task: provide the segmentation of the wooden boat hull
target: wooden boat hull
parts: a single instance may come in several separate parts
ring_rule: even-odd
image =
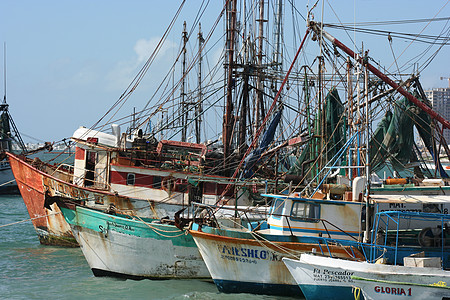
[[[222,230],[211,233],[205,227],[200,230],[191,230],[190,232],[194,239],[213,279],[220,292],[229,293],[246,293],[276,295],[293,296],[301,295],[301,291],[282,261],[282,257],[298,257],[299,254],[313,251],[322,252],[340,257],[351,257],[352,253],[359,257],[363,256],[349,247],[345,247],[334,245],[326,245],[313,242],[314,238],[304,238],[304,242],[299,242],[299,237],[287,236],[264,235],[261,239],[255,239],[250,232],[242,233]]]
[[[78,246],[72,234],[70,227],[65,221],[58,206],[54,203],[46,206],[46,192],[44,184],[44,179],[46,174],[38,170],[12,154],[8,153],[10,164],[12,170],[21,194],[41,244],[49,245]]]
[[[310,300],[331,298],[339,300],[350,299],[354,299],[354,295],[351,287],[357,285],[352,276],[356,276],[378,280],[384,280],[388,279],[392,281],[405,282],[414,282],[426,285],[435,284],[441,281],[446,284],[450,284],[450,273],[439,269],[397,266],[391,265],[372,264],[365,262],[358,262],[339,259],[302,254],[300,260],[296,259],[282,258],[284,262],[301,289],[306,299]],[[377,299],[381,299],[384,295],[378,295]]]
[[[56,175],[52,176],[12,154],[8,153],[11,167],[19,187],[20,192],[41,243],[47,245],[74,246],[78,246],[70,227],[66,222],[55,200],[59,198],[70,199],[87,206],[105,210],[112,206],[118,210],[135,214],[141,217],[156,218],[171,216],[177,211],[184,207],[180,204],[169,203],[163,203],[156,205],[155,201],[134,198],[123,196],[106,191],[82,187],[70,183],[70,176],[62,174],[57,179]]]
[[[174,278],[210,278],[209,273],[191,236],[173,225],[163,224],[149,220],[145,221],[107,214],[88,208],[78,206],[71,208],[61,207],[65,218],[70,225],[88,263],[95,276],[109,276],[131,278],[169,279]]]

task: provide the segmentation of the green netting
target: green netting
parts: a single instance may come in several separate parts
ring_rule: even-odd
[[[344,107],[340,99],[337,89],[333,88],[328,94],[326,98],[325,108],[326,128],[325,136],[326,150],[326,161],[327,161],[336,155],[338,152],[344,145],[346,141],[345,127],[345,123],[343,118],[344,111]]]
[[[324,143],[326,144],[324,153],[325,157],[325,162],[332,158],[343,146],[346,140],[345,127],[345,121],[342,117],[344,112],[344,107],[340,99],[337,89],[333,87],[327,95],[325,101],[325,107],[324,111],[325,117]],[[319,136],[322,134],[320,118],[322,118],[322,114],[320,111],[315,115],[313,135],[305,146],[298,159],[290,169],[287,174],[294,175],[304,175],[301,170],[305,171],[309,168],[310,164],[314,162],[321,151],[320,150],[320,140]],[[317,170],[309,173],[309,177],[317,172]]]
[[[393,112],[388,111],[384,117],[380,122],[371,139],[369,146],[369,152],[371,171],[376,172],[383,168],[388,162],[396,171],[402,171],[408,163],[418,161],[413,149],[414,143],[414,134],[413,130],[415,125],[426,147],[434,157],[431,119],[427,114],[405,98],[403,98],[395,102]],[[330,159],[342,148],[346,141],[345,126],[345,121],[342,117],[344,109],[337,90],[334,87],[328,94],[326,98],[325,109],[323,113],[325,116],[325,122],[324,139],[326,144],[326,148],[324,152],[326,162]],[[321,124],[322,112],[319,111],[315,117],[313,135],[305,146],[303,150],[295,163],[288,172],[288,174],[295,175],[306,175],[301,172],[306,171],[316,159],[320,151],[320,146]],[[313,170],[308,177],[316,174],[317,170]],[[418,94],[414,95],[418,98]]]
[[[384,167],[387,160],[395,170],[400,171],[405,169],[405,165],[416,160],[413,150],[414,138],[413,128],[415,124],[420,135],[429,150],[432,144],[431,126],[431,122],[430,118],[427,114],[405,98],[403,98],[395,102],[394,111],[392,115],[389,111],[379,124],[370,142],[370,147],[369,154],[371,158],[371,167],[372,171],[377,171]]]

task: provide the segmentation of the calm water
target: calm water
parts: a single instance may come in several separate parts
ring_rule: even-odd
[[[223,299],[227,300],[240,299],[252,300],[267,299],[276,299],[291,300],[292,298],[273,297],[247,294],[223,294],[218,292],[214,284],[197,280],[165,280],[161,281],[145,280],[123,280],[93,276],[82,254],[81,250],[77,248],[73,249],[45,246],[40,245],[31,222],[23,223],[0,228],[0,299],[142,299]],[[0,225],[8,224],[29,218],[26,208],[20,196],[0,196]]]

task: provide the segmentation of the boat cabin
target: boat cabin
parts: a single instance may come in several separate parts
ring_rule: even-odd
[[[274,234],[314,236],[349,240],[360,239],[361,219],[361,212],[364,204],[360,202],[312,199],[299,197],[296,193],[288,196],[267,194],[262,196],[273,198],[272,207],[267,222],[267,231]]]
[[[226,177],[215,175],[205,175],[205,159],[207,152],[207,145],[167,140],[153,141],[144,138],[138,134],[132,141],[119,134],[120,130],[113,130],[113,134],[104,133],[81,127],[74,133],[73,139],[76,143],[73,183],[80,186],[106,190],[130,197],[176,204],[188,204],[192,202],[216,204],[222,194],[231,201],[227,204],[233,205],[235,197],[235,188],[226,189],[227,185],[231,183]],[[249,192],[241,192],[239,199],[241,205],[249,205]]]

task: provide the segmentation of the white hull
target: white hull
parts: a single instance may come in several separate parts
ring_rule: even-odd
[[[339,290],[338,294],[334,294],[336,299],[353,299],[352,287],[358,284],[350,277],[354,276],[378,280],[387,280],[399,282],[412,282],[425,285],[436,284],[440,282],[450,285],[450,273],[436,268],[427,268],[396,266],[392,265],[373,264],[365,262],[359,262],[319,256],[302,254],[299,260],[295,260],[283,258],[284,262],[301,289],[307,299],[323,299],[324,294],[331,295]]]
[[[288,254],[268,248],[267,245],[261,244],[259,246],[257,240],[251,240],[233,239],[229,241],[212,239],[204,239],[193,235],[198,248],[219,291],[229,293],[250,293],[265,294],[279,290],[284,290],[287,292],[294,289],[296,294],[300,292],[293,279],[282,263],[281,257]]]
[[[153,278],[158,279],[181,278],[210,278],[209,273],[191,237],[174,226],[152,222],[147,223],[140,221],[122,218],[77,207],[75,215],[71,210],[63,209],[66,219],[70,224],[75,237],[80,246],[91,269],[96,276],[115,276],[133,278]]]
[[[343,257],[350,257],[351,248],[333,245],[321,245],[310,240],[303,242],[291,236],[264,235],[259,239],[255,238],[248,231],[232,230],[218,230],[214,233],[206,233],[207,229],[203,226],[201,230],[191,230],[190,232],[194,239],[213,279],[219,290],[228,293],[249,293],[260,294],[289,295],[293,296],[301,294],[300,290],[282,261],[282,257],[297,257],[302,253],[314,251],[320,252],[321,248],[326,253],[332,252],[334,256]]]

